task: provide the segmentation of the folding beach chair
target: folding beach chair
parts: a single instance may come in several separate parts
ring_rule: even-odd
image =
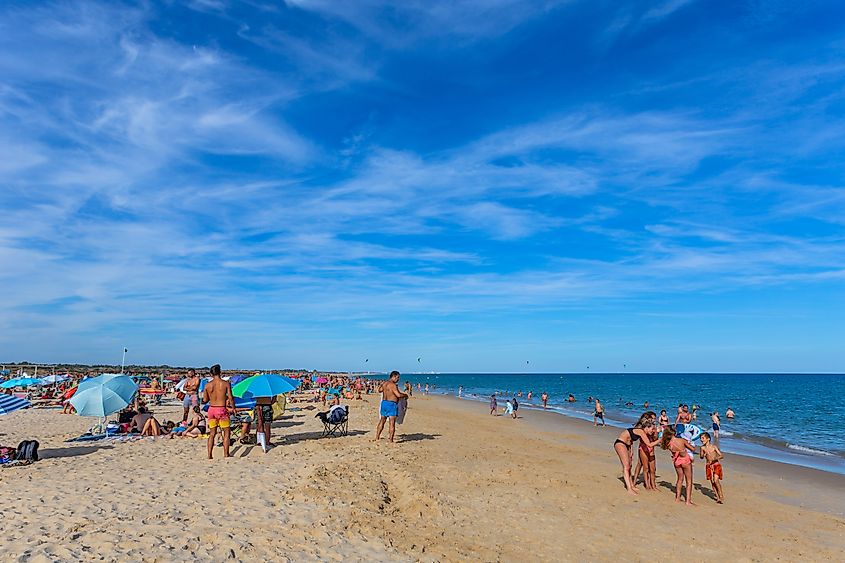
[[[341,406],[333,410],[319,413],[314,416],[323,422],[324,428],[321,437],[342,436],[348,435],[348,427],[349,411],[347,406]]]

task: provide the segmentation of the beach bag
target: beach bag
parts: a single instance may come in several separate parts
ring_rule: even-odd
[[[39,461],[38,452],[39,442],[32,440],[24,440],[18,445],[17,450],[16,460],[31,461]]]

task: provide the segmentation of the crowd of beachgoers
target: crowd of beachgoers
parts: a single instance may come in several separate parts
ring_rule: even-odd
[[[229,457],[229,446],[236,440],[244,444],[259,444],[265,452],[272,448],[272,422],[283,414],[287,405],[304,402],[320,404],[328,410],[319,414],[325,422],[340,421],[348,414],[348,406],[341,405],[344,400],[360,400],[363,395],[380,394],[379,421],[375,436],[377,442],[387,425],[389,442],[394,440],[397,421],[401,424],[414,389],[425,395],[437,389],[434,384],[404,382],[400,388],[398,372],[393,372],[385,379],[338,373],[284,372],[286,378],[294,382],[292,392],[239,402],[233,395],[232,385],[251,377],[242,373],[223,372],[218,364],[206,370],[188,369],[181,373],[153,374],[125,374],[138,384],[138,390],[125,407],[111,414],[106,424],[77,439],[84,440],[107,436],[187,438],[207,438],[207,456],[212,459],[214,446],[222,446],[224,456]],[[694,424],[698,410],[680,403],[675,420],[671,421],[664,409],[659,414],[647,409],[633,425],[621,431],[612,446],[622,466],[622,479],[629,494],[638,494],[640,481],[646,490],[656,491],[656,447],[668,451],[677,477],[675,492],[677,501],[692,505],[694,454],[706,461],[706,475],[718,503],[724,501],[722,460],[724,456],[718,446],[721,421],[718,412],[711,413],[712,435]],[[24,397],[37,406],[62,407],[62,414],[75,414],[71,399],[82,381],[95,375],[91,372],[47,376],[38,386],[23,378],[27,385],[2,388],[3,393]],[[504,416],[517,419],[523,392],[501,399]],[[178,420],[157,416],[156,409],[163,404],[182,406]],[[594,404],[593,423],[604,425],[604,407],[597,398],[589,397],[589,401]],[[494,393],[490,398],[490,415],[499,415],[499,397]],[[542,406],[547,407],[548,393],[539,395]],[[530,401],[533,393],[529,391],[525,398]],[[734,413],[729,409],[726,415],[731,419]]]

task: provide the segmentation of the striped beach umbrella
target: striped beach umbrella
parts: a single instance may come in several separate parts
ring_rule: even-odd
[[[20,398],[12,395],[0,395],[0,415],[4,415],[20,409],[31,407],[31,403],[25,399]]]

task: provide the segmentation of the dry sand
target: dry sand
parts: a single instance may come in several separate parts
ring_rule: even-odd
[[[91,420],[50,410],[20,411],[0,418],[0,443],[13,445],[26,437],[40,440],[44,460],[27,467],[0,469],[0,558],[4,561],[179,561],[440,560],[505,561],[726,559],[732,561],[842,560],[845,549],[845,477],[731,456],[724,462],[727,503],[721,507],[708,498],[702,463],[696,463],[696,508],[678,505],[666,484],[675,480],[667,453],[658,451],[658,491],[629,497],[620,480],[620,466],[611,446],[619,430],[601,428],[548,413],[527,410],[519,420],[487,416],[484,404],[439,397],[414,397],[398,444],[371,443],[377,416],[375,400],[352,402],[350,436],[317,440],[321,426],[310,407],[287,414],[273,432],[287,439],[265,456],[258,447],[233,447],[234,458],[206,461],[203,439],[146,439],[129,443],[65,445],[64,438],[83,432]],[[176,407],[159,407],[158,419],[175,418]]]

